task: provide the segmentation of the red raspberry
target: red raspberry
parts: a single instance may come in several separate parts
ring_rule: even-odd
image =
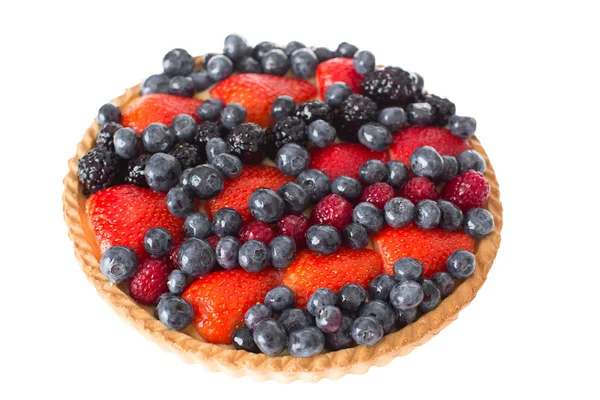
[[[419,202],[426,199],[437,200],[439,196],[435,186],[433,182],[428,179],[424,177],[413,177],[403,186],[400,192],[400,196],[408,199],[416,205]]]
[[[244,226],[240,231],[238,237],[242,244],[250,240],[259,240],[268,245],[271,241],[276,235],[275,230],[267,223],[263,221],[254,221]]]
[[[204,240],[210,244],[213,248],[216,248],[217,243],[219,242],[220,238],[219,236],[213,235],[215,236],[211,236],[205,239]]]
[[[179,244],[174,244],[168,255],[168,263],[172,270],[173,269],[179,269],[178,258],[178,252],[181,245],[181,243],[177,243]]]
[[[449,181],[443,188],[441,194],[443,199],[451,202],[465,212],[472,208],[482,207],[488,199],[490,192],[490,186],[486,179],[479,171],[469,170]]]
[[[280,220],[277,225],[277,230],[280,235],[284,235],[289,236],[294,240],[298,251],[306,246],[306,241],[305,236],[306,232],[310,226],[308,219],[304,216],[300,215],[287,215]]]
[[[383,209],[388,200],[392,199],[394,196],[394,190],[389,184],[385,183],[375,183],[365,188],[360,199],[361,202],[370,202],[378,208]]]
[[[130,295],[137,303],[145,305],[154,305],[162,294],[168,292],[167,278],[172,269],[169,266],[167,262],[164,258],[149,258],[140,264],[137,271],[130,281],[129,286]]]
[[[310,222],[313,224],[330,224],[340,231],[347,225],[352,222],[352,215],[353,207],[346,199],[336,194],[330,194],[319,201],[313,209],[310,218]]]

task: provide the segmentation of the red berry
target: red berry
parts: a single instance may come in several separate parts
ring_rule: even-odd
[[[242,244],[250,240],[257,240],[262,241],[267,246],[276,235],[275,230],[267,223],[263,221],[254,221],[244,226],[239,233],[238,237]]]
[[[385,183],[375,183],[365,188],[360,199],[361,202],[370,202],[378,208],[383,209],[388,200],[392,199],[394,196],[394,190],[389,184]]]
[[[451,202],[465,212],[472,208],[482,207],[488,199],[490,192],[490,186],[484,175],[477,171],[469,170],[449,181],[443,188],[441,193],[443,199]]]
[[[403,186],[400,192],[401,197],[407,198],[416,205],[419,202],[426,199],[437,200],[439,196],[435,186],[433,182],[428,179],[424,177],[413,177]]]
[[[294,240],[298,251],[306,246],[306,241],[305,236],[306,232],[310,226],[308,219],[304,216],[300,215],[287,215],[280,220],[277,225],[277,230],[280,235],[285,235],[290,237]]]
[[[178,258],[178,252],[181,245],[181,243],[177,243],[179,244],[174,244],[170,251],[169,250],[168,258],[168,262],[169,266],[173,269],[179,269]]]
[[[137,302],[144,305],[154,305],[162,294],[168,292],[167,278],[172,269],[169,266],[166,260],[162,258],[158,259],[152,258],[148,258],[140,265],[137,271],[130,281],[129,286],[130,296]]]
[[[330,194],[318,202],[312,211],[310,219],[312,224],[329,224],[341,231],[345,226],[352,222],[352,213],[353,209],[351,204],[344,198],[336,194]]]
[[[205,239],[205,241],[209,243],[213,248],[216,248],[217,243],[219,242],[220,238],[219,236],[213,235],[215,236],[211,236]]]

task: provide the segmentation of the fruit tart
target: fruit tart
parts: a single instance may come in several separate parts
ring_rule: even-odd
[[[79,144],[65,180],[64,213],[78,261],[98,292],[140,331],[190,361],[238,375],[247,374],[261,379],[314,380],[364,372],[372,365],[384,365],[394,357],[408,353],[444,328],[474,297],[485,280],[499,247],[502,213],[495,173],[475,134],[476,119],[457,115],[454,102],[425,91],[423,77],[394,66],[378,66],[372,53],[345,42],[334,51],[323,47],[311,48],[295,41],[282,47],[270,41],[251,46],[243,37],[233,34],[225,39],[223,51],[194,58],[184,49],[173,49],[163,57],[163,70],[100,108],[96,119]]]

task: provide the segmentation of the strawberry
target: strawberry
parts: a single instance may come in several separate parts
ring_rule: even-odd
[[[330,85],[336,82],[344,82],[349,86],[353,94],[362,94],[363,90],[361,86],[363,75],[356,72],[352,58],[334,58],[321,63],[316,70],[316,79],[320,97],[323,99],[325,91]]]
[[[151,190],[132,185],[119,185],[102,190],[88,197],[86,204],[86,209],[92,229],[102,252],[114,245],[123,245],[131,248],[141,261],[147,257],[144,249],[143,240],[145,234],[148,229],[156,227],[162,227],[168,230],[173,238],[173,243],[178,243],[184,240],[183,227],[183,219],[173,216],[169,211],[166,204],[166,194],[155,192]]]
[[[135,99],[128,105],[125,108],[122,113],[122,125],[134,129],[139,135],[149,124],[158,122],[169,126],[174,118],[180,114],[188,114],[192,116],[199,122],[196,114],[196,110],[203,100],[165,94],[149,94]]]
[[[472,148],[468,142],[453,135],[449,130],[435,127],[408,127],[395,134],[390,149],[391,158],[403,162],[406,166],[410,167],[410,155],[417,149],[423,146],[430,146],[436,149],[442,155],[450,155],[455,156],[463,151]]]
[[[148,258],[141,263],[135,274],[131,279],[129,283],[129,289],[130,295],[137,303],[145,305],[154,305],[162,294],[168,292],[167,278],[172,269],[169,265],[166,259]]]
[[[389,156],[387,152],[375,152],[360,144],[350,143],[339,143],[325,148],[316,148],[311,151],[310,156],[311,159],[310,168],[320,169],[329,176],[332,181],[339,176],[346,175],[355,179],[359,179],[358,171],[361,165],[367,161],[373,159],[377,159],[385,163],[389,160]]]
[[[367,288],[369,282],[378,275],[382,273],[382,259],[375,251],[368,249],[355,250],[343,247],[337,253],[330,255],[321,255],[314,253],[307,249],[298,252],[295,258],[285,271],[283,285],[287,286],[295,292],[297,306],[304,307],[312,294],[319,288],[327,288],[337,293],[345,284],[354,283]]]
[[[464,212],[472,208],[483,207],[489,196],[490,192],[490,185],[484,176],[480,172],[472,170],[467,171],[451,180],[443,187],[441,195],[443,199],[452,202]]]
[[[224,344],[230,344],[234,331],[243,324],[245,312],[252,306],[263,301],[267,292],[280,284],[281,280],[281,271],[270,268],[257,273],[251,273],[241,269],[217,271],[195,281],[184,291],[183,298],[193,306],[195,314],[194,323],[200,335],[209,343]]]
[[[297,104],[314,98],[316,94],[316,89],[312,84],[297,78],[260,74],[237,74],[217,84],[211,91],[211,96],[223,100],[226,104],[234,102],[242,105],[247,111],[246,122],[254,122],[265,128],[273,124],[273,119],[271,115],[271,107],[276,98],[283,95],[291,96]]]
[[[474,253],[474,240],[464,232],[458,231],[450,232],[437,228],[430,230],[423,230],[411,224],[401,228],[387,227],[373,236],[374,247],[382,255],[385,273],[393,274],[393,263],[401,257],[413,257],[418,259],[424,264],[424,277],[431,278],[436,272],[445,271],[445,261],[456,250],[463,249]]]
[[[315,206],[312,211],[310,218],[312,224],[327,224],[331,225],[340,231],[347,225],[352,222],[352,217],[353,207],[346,199],[336,194],[330,194],[319,201]]]
[[[239,212],[244,223],[247,224],[253,220],[248,207],[248,200],[253,191],[259,188],[269,188],[277,191],[280,186],[292,180],[292,178],[285,176],[276,168],[269,166],[260,165],[256,166],[247,166],[245,165],[239,177],[231,180],[226,180],[222,192],[214,198],[208,201],[206,209],[208,216],[212,218],[215,212],[222,208],[227,207],[233,208]]]

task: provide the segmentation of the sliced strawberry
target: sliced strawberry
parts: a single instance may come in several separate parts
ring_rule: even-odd
[[[196,116],[196,110],[203,100],[165,94],[149,94],[135,99],[128,105],[125,108],[122,113],[122,125],[134,129],[139,135],[150,123],[162,123],[168,126],[177,115],[186,114],[193,116],[199,122]]]
[[[323,99],[325,91],[330,85],[336,82],[344,82],[349,86],[353,94],[362,94],[363,90],[361,86],[363,76],[354,70],[353,59],[349,58],[334,58],[321,63],[318,67],[316,73],[316,79],[320,97]]]
[[[385,162],[389,161],[389,156],[387,152],[377,152],[369,149],[361,144],[351,143],[338,143],[325,148],[316,148],[311,151],[310,155],[311,159],[310,168],[320,169],[329,176],[332,181],[336,178],[343,175],[349,176],[356,179],[360,179],[358,173],[360,166],[368,160],[375,159]]]
[[[395,134],[390,149],[391,158],[403,162],[406,166],[410,166],[410,157],[415,150],[423,146],[430,146],[436,149],[442,155],[450,155],[455,156],[463,151],[472,148],[468,142],[453,135],[449,130],[435,127],[410,127],[402,130],[397,134]]]

